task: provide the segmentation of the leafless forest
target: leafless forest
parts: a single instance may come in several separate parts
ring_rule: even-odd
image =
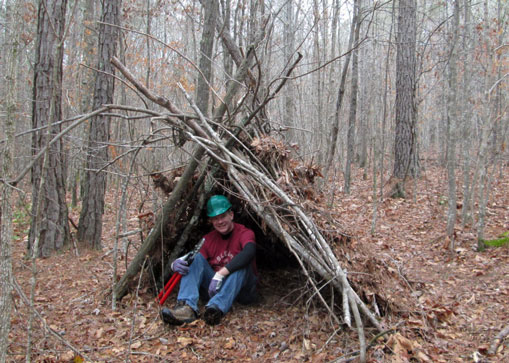
[[[212,1],[110,0],[0,0],[0,195],[0,361],[187,361],[191,360],[288,361],[500,361],[509,357],[508,282],[509,189],[509,102],[509,4],[506,0],[396,1],[340,0],[216,0]],[[205,227],[201,213],[206,197],[214,192],[232,196],[239,218],[255,224],[266,240],[262,254],[277,249],[263,286],[265,304],[246,311],[239,309],[215,333],[201,323],[171,331],[160,322],[153,296],[168,277],[168,261],[191,247]],[[273,270],[282,261],[291,260],[296,266]],[[450,287],[437,283],[445,276],[454,283]],[[490,313],[478,313],[483,304],[493,307]],[[95,309],[85,312],[84,299]],[[276,285],[287,287],[273,295]]]

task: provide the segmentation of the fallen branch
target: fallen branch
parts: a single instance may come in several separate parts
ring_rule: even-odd
[[[509,325],[508,325],[500,331],[494,339],[492,343],[488,352],[491,356],[492,355],[496,354],[498,348],[502,342],[505,338],[505,337],[509,335]]]
[[[143,229],[137,229],[135,230],[129,231],[118,235],[119,240],[121,238],[122,238],[137,234],[143,231]]]

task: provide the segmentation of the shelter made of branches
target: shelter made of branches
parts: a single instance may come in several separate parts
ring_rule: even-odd
[[[260,222],[265,229],[277,237],[295,257],[316,293],[339,324],[352,325],[352,314],[359,337],[361,348],[361,358],[366,349],[362,313],[376,329],[382,330],[380,323],[350,284],[346,274],[331,246],[347,236],[332,224],[324,228],[317,225],[314,216],[314,206],[318,197],[313,187],[313,182],[320,174],[319,166],[291,157],[294,149],[272,134],[265,107],[284,86],[293,68],[300,59],[300,55],[283,77],[269,86],[264,93],[259,92],[261,75],[255,76],[251,70],[256,58],[256,46],[252,45],[246,53],[245,57],[237,62],[237,72],[221,102],[216,108],[212,116],[204,116],[184,87],[179,87],[189,103],[189,111],[185,113],[162,96],[155,95],[141,84],[116,58],[113,63],[141,94],[165,109],[169,112],[157,114],[150,110],[154,118],[175,128],[186,140],[194,145],[192,154],[180,177],[171,190],[154,226],[124,274],[114,288],[115,295],[120,298],[127,293],[129,282],[133,280],[139,272],[146,257],[152,255],[163,235],[171,235],[172,249],[170,260],[179,254],[196,231],[207,198],[219,189],[239,200]],[[322,296],[314,275],[332,285],[342,296],[342,322],[335,314]]]

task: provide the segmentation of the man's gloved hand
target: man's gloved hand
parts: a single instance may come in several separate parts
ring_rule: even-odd
[[[177,258],[172,264],[171,267],[174,272],[177,272],[183,276],[184,276],[188,273],[189,269],[188,262],[181,258]]]
[[[208,292],[211,299],[220,289],[221,288],[224,277],[224,276],[216,272],[209,285]]]

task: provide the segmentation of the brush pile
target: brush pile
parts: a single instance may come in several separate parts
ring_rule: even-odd
[[[133,280],[144,264],[146,256],[152,255],[163,235],[171,239],[171,253],[170,260],[178,255],[196,230],[206,201],[213,192],[224,194],[236,200],[260,222],[262,229],[275,235],[297,259],[312,288],[338,325],[355,326],[359,336],[361,361],[365,358],[366,344],[363,316],[378,330],[382,330],[380,323],[353,288],[334,251],[336,245],[347,245],[350,238],[327,213],[324,196],[315,187],[316,178],[321,177],[319,165],[294,158],[297,145],[287,145],[282,139],[272,135],[269,121],[266,116],[265,107],[281,89],[288,78],[283,76],[272,92],[269,88],[264,99],[258,98],[256,82],[248,67],[254,60],[254,49],[250,49],[238,67],[236,78],[211,117],[205,117],[183,87],[179,87],[188,102],[190,111],[184,113],[163,97],[152,94],[116,59],[112,61],[122,73],[145,97],[166,109],[171,114],[160,114],[150,111],[153,118],[169,125],[195,147],[192,156],[176,182],[166,192],[168,197],[152,229],[123,276],[114,288],[115,297],[120,298],[126,294],[129,282]],[[342,298],[342,319],[334,312],[335,307],[327,304],[320,290],[326,285],[332,285]],[[241,83],[245,86],[245,94],[239,97]]]

